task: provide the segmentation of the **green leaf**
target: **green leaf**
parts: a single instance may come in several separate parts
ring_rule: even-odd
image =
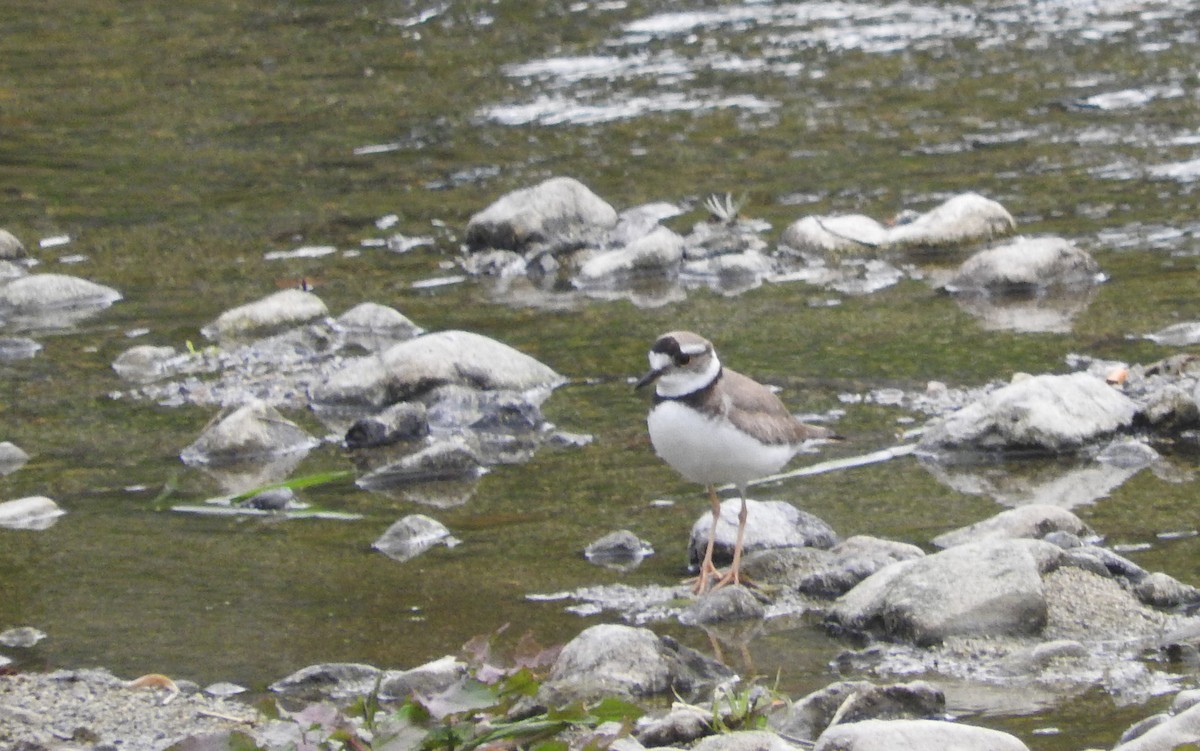
[[[610,721],[625,723],[635,721],[643,715],[644,711],[638,706],[617,697],[607,697],[590,710],[590,714],[597,720],[597,724]]]
[[[338,470],[312,474],[275,483],[269,483],[243,492],[231,497],[229,502],[234,503],[247,499],[266,491],[281,488],[289,488],[293,490],[327,484],[341,480],[351,476],[352,472],[348,470]]]

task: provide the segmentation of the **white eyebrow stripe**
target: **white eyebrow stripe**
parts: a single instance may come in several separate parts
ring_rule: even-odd
[[[691,356],[703,354],[707,351],[707,346],[700,344],[694,344],[681,347],[680,350],[683,353]]]

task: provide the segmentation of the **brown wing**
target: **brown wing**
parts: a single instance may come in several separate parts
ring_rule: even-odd
[[[768,388],[741,374],[727,368],[722,371],[722,378],[725,382],[724,395],[725,403],[721,408],[738,428],[769,444],[798,444],[811,439],[835,437],[835,433],[827,428],[809,425],[798,420],[792,415],[782,401]],[[717,398],[716,390],[709,397]],[[737,410],[728,410],[735,405]]]

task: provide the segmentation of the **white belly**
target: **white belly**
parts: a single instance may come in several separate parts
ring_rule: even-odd
[[[664,401],[655,406],[649,414],[647,422],[652,443],[657,454],[689,481],[705,484],[731,483],[737,485],[775,473],[795,455],[796,448],[789,445],[765,446],[722,420],[710,418],[674,401]]]

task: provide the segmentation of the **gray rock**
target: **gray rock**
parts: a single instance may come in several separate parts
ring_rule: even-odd
[[[460,543],[441,522],[425,515],[413,514],[402,518],[394,523],[373,543],[372,547],[398,562],[405,562],[417,556],[437,544],[443,544],[451,548]]]
[[[5,475],[10,474],[16,471],[26,464],[30,458],[26,452],[16,445],[8,441],[0,442],[0,475]]]
[[[0,342],[0,360],[10,361],[14,360],[29,359],[33,357],[43,348],[41,344],[34,340],[27,337],[1,337]]]
[[[1000,731],[943,721],[919,719],[873,720],[831,727],[818,740],[813,751],[930,751],[934,749],[952,749],[956,751],[1028,751],[1027,746],[1014,736]]]
[[[918,449],[929,454],[949,450],[1064,452],[1074,450],[1131,426],[1138,408],[1132,401],[1097,377],[1084,373],[1065,375],[1041,375],[1021,379],[994,391],[954,413],[934,419],[927,425]]]
[[[1151,334],[1146,335],[1145,338],[1159,344],[1171,346],[1188,346],[1200,343],[1200,321],[1189,321],[1171,325]]]
[[[355,483],[363,489],[374,490],[412,483],[455,480],[472,480],[482,475],[485,471],[482,461],[476,452],[462,439],[438,440],[418,451],[364,474]]]
[[[298,289],[285,289],[261,299],[229,310],[221,314],[216,320],[202,328],[201,332],[206,338],[216,340],[232,337],[253,335],[258,336],[306,323],[328,315],[328,310],[323,301],[313,293]]]
[[[346,311],[334,321],[337,326],[346,332],[367,332],[377,334],[383,334],[395,339],[408,339],[424,333],[424,330],[394,308],[371,302],[364,302]]]
[[[964,262],[945,287],[951,293],[986,291],[992,294],[1026,294],[1054,287],[1088,287],[1102,280],[1099,266],[1089,254],[1062,238],[1019,238],[1006,244],[979,252]]]
[[[1114,440],[1097,454],[1096,461],[1124,469],[1141,469],[1152,465],[1161,458],[1159,453],[1153,448],[1140,440],[1129,438]]]
[[[121,294],[115,289],[80,278],[61,274],[32,274],[11,281],[0,287],[0,308],[8,308],[21,312],[32,312],[65,308],[88,307],[104,307],[122,299]]]
[[[1009,212],[999,203],[974,192],[968,192],[953,196],[929,211],[903,222],[899,222],[888,232],[888,243],[894,247],[934,249],[959,246],[971,243],[989,240],[1011,233],[1017,225]]]
[[[781,238],[783,244],[799,251],[825,256],[897,248],[932,249],[956,247],[1005,235],[1015,229],[1015,221],[1002,205],[975,193],[964,193],[952,197],[926,213],[911,215],[889,227],[869,217],[860,215],[814,216],[801,218],[785,229]]]
[[[799,751],[799,747],[789,743],[779,736],[773,733],[764,731],[737,731],[706,737],[701,740],[692,747],[692,751]]]
[[[745,586],[727,586],[708,593],[691,603],[679,616],[679,620],[683,625],[696,626],[746,620],[763,620],[766,611],[762,603]]]
[[[8,629],[0,633],[0,646],[15,648],[29,648],[34,646],[48,635],[33,627],[26,626]]]
[[[585,558],[591,562],[601,565],[616,566],[623,566],[636,564],[654,552],[653,547],[647,542],[639,538],[630,530],[617,530],[604,536],[589,544],[584,551]]]
[[[634,734],[641,743],[649,747],[675,746],[685,744],[712,733],[712,712],[691,705],[676,705],[666,715],[646,721],[635,729]]]
[[[1123,736],[1120,743],[1114,747],[1113,751],[1167,751],[1200,742],[1200,705],[1195,705],[1179,713],[1168,717],[1147,727],[1148,723],[1139,723],[1142,733],[1127,739]]]
[[[511,192],[470,218],[466,232],[466,242],[469,250],[503,249],[524,252],[534,246],[547,246],[553,249],[581,247],[598,239],[617,223],[617,213],[611,206],[581,183],[571,178],[558,177],[547,180],[536,186]]]
[[[1041,539],[1053,532],[1065,532],[1080,537],[1090,537],[1095,535],[1086,524],[1070,511],[1056,506],[1041,504],[1032,504],[1008,510],[974,524],[945,533],[934,538],[931,543],[940,548],[948,548],[966,543],[992,539],[1007,539],[1020,538]]]
[[[573,281],[578,286],[608,284],[633,275],[645,274],[666,275],[677,271],[683,257],[683,238],[666,227],[659,227],[648,234],[621,248],[603,252],[593,256],[583,263]]]
[[[404,701],[414,695],[421,696],[432,696],[446,691],[463,681],[467,676],[467,665],[453,657],[447,656],[405,671],[387,671],[379,686],[380,699],[386,701]]]
[[[1134,585],[1133,591],[1140,601],[1150,606],[1164,608],[1172,608],[1200,603],[1200,590],[1193,586],[1182,583],[1170,575],[1160,572],[1154,572],[1147,575]]]
[[[168,364],[171,359],[177,357],[177,351],[170,346],[137,345],[123,352],[112,363],[113,370],[122,378],[138,383],[148,383],[171,374]]]
[[[279,487],[265,490],[250,497],[241,502],[240,506],[261,510],[280,511],[293,507],[298,498],[293,489],[286,487]]]
[[[305,667],[280,680],[273,683],[268,687],[270,691],[307,700],[334,699],[342,699],[366,695],[374,690],[381,676],[381,670],[370,665],[351,663],[327,663]]]
[[[732,677],[732,670],[666,637],[660,637],[647,629],[611,624],[602,624],[588,628],[563,647],[547,679],[539,690],[538,699],[553,706],[573,700],[592,700],[614,695],[630,697],[648,696],[672,691],[685,696],[704,686]]]
[[[616,225],[608,234],[608,245],[619,248],[629,245],[640,238],[650,234],[658,228],[661,221],[684,213],[680,207],[666,202],[658,202],[634,207],[621,211]]]
[[[0,502],[0,527],[25,530],[44,530],[53,525],[59,517],[66,513],[51,499],[41,496],[33,496],[5,502]]]
[[[353,449],[371,448],[423,437],[429,433],[429,424],[425,405],[418,402],[399,402],[375,414],[358,420],[347,430],[344,440],[347,447]]]
[[[1072,565],[1080,568],[1091,569],[1091,565],[1082,565],[1078,562],[1083,559],[1089,559],[1096,562],[1102,569],[1096,573],[1106,576],[1124,579],[1132,584],[1136,584],[1148,576],[1149,572],[1135,563],[1112,551],[1095,545],[1086,545],[1082,547],[1069,550],[1062,561],[1064,565]]]
[[[0,259],[10,260],[24,258],[27,254],[26,249],[19,239],[6,229],[0,228]]]
[[[743,547],[746,553],[772,548],[809,546],[828,549],[837,542],[836,532],[822,520],[785,502],[777,501],[763,502],[747,499],[748,513]],[[736,497],[722,501],[720,515],[715,534],[714,562],[731,562],[735,543],[741,500]],[[704,556],[712,523],[712,514],[708,512],[701,515],[692,527],[688,549],[688,563],[693,570],[697,569]]]
[[[493,339],[464,331],[447,331],[422,336],[393,345],[379,356],[365,357],[350,361],[315,390],[313,397],[315,402],[327,404],[348,404],[380,407],[418,397],[440,386],[457,385],[482,390],[504,390],[519,392],[552,388],[564,382],[563,377],[535,359]]]
[[[754,581],[764,582],[814,597],[829,598],[841,595],[875,572],[895,562],[924,556],[924,551],[913,545],[860,535],[849,538],[828,549],[804,548],[781,548],[764,550],[753,553],[744,560],[743,571]]]
[[[773,728],[790,738],[802,741],[813,741],[829,726],[841,706],[849,697],[874,686],[869,681],[840,681],[831,684],[802,698],[794,703],[783,717],[772,723]]]
[[[1169,433],[1176,434],[1200,426],[1200,407],[1193,396],[1175,384],[1166,384],[1161,388],[1153,390],[1141,401],[1140,410],[1141,416],[1149,427],[1158,433]]]
[[[924,557],[924,551],[914,545],[862,535],[857,535],[842,541],[829,550],[832,556],[825,566],[815,569],[802,578],[797,587],[801,593],[822,597],[836,597],[851,589],[864,579],[892,563]]]
[[[275,408],[264,402],[256,400],[241,407],[204,430],[198,438],[180,453],[181,460],[190,465],[226,465],[308,451],[319,443],[296,424],[285,418]]]
[[[829,615],[834,622],[852,630],[871,632],[892,640],[910,641],[922,646],[936,644],[951,636],[1029,635],[1039,633],[1047,621],[1047,606],[1040,575],[1046,564],[1038,558],[1062,556],[1060,548],[1038,541],[991,540],[957,546],[933,555],[892,564],[870,576],[836,602]]]
[[[888,242],[888,228],[877,221],[864,215],[812,216],[803,217],[785,228],[781,236],[781,243],[798,251],[824,256],[866,252],[886,246]]]
[[[839,724],[860,722],[865,720],[900,719],[939,719],[945,715],[946,701],[943,691],[929,682],[919,681],[879,686],[871,684],[862,685],[848,695],[838,708],[831,722]]]

